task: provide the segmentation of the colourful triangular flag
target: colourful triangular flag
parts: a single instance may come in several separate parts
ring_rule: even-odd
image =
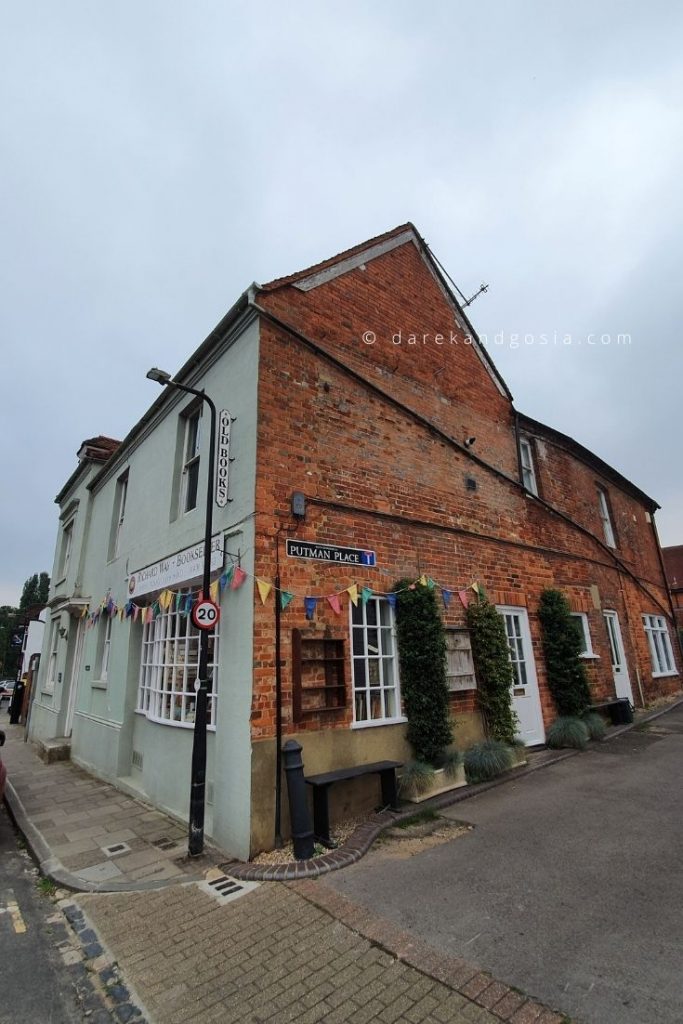
[[[265,605],[267,599],[272,589],[272,585],[271,583],[258,579],[256,580],[257,588],[263,605]]]
[[[394,592],[390,592],[385,595],[385,597],[390,606],[394,609],[396,608],[397,600],[397,594]]]
[[[222,589],[231,584],[236,566],[232,565],[222,574],[219,581]]]
[[[285,590],[280,591],[280,606],[282,610],[286,609],[289,604],[290,604],[294,597],[292,593]]]
[[[328,594],[327,599],[335,614],[339,615],[341,612],[341,606],[340,599],[338,594],[334,594],[329,596]]]
[[[436,588],[436,584],[434,580],[430,577],[427,577],[427,584],[428,589],[433,590]]]
[[[358,588],[356,584],[353,584],[346,589],[352,602],[355,607],[358,603]]]
[[[458,596],[461,602],[466,609],[469,604],[471,599],[470,588],[462,590],[458,590]]]
[[[443,603],[445,608],[448,608],[452,595],[452,591],[445,588],[441,588],[442,594]]]
[[[134,623],[138,620],[139,614],[141,610],[140,606],[134,605],[133,616]]]
[[[423,586],[428,586],[428,580],[426,575],[422,574],[420,577],[418,582]]]
[[[372,588],[367,587],[363,586],[361,590],[361,600],[364,607],[368,602],[373,593]]]
[[[219,593],[219,581],[215,580],[209,587],[209,594],[211,599],[214,603],[218,603]]]
[[[236,590],[243,584],[247,577],[247,574],[241,567],[237,566],[234,570],[232,581],[230,585],[231,589]]]
[[[306,596],[304,599],[306,618],[311,621],[314,617],[317,604],[319,598],[310,596]]]
[[[168,590],[163,590],[159,596],[158,601],[159,606],[165,611],[169,609],[173,597],[172,592]]]

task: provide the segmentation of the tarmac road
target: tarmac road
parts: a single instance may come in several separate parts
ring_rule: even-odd
[[[93,1017],[85,1018],[76,997],[73,982],[56,946],[64,937],[64,928],[48,918],[55,918],[55,909],[51,901],[40,893],[36,886],[38,875],[30,859],[20,846],[5,808],[0,803],[0,1024],[16,1024],[19,1020],[36,1024],[80,1024]]]
[[[683,1012],[683,706],[647,724],[567,760],[463,802],[444,812],[449,817],[473,823],[476,827],[462,837],[407,859],[384,861],[380,853],[327,877],[324,882],[439,947],[480,965],[501,980],[587,1024],[682,1024]]]

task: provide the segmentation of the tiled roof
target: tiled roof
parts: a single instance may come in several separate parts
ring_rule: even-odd
[[[87,458],[94,461],[105,462],[119,447],[120,441],[99,434],[98,436],[84,440],[78,452],[79,459]]]
[[[679,545],[662,548],[662,552],[669,586],[673,589],[683,589],[683,545]]]

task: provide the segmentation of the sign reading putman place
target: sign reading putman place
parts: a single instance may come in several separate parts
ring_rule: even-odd
[[[371,567],[376,566],[376,555],[374,551],[354,548],[288,539],[286,543],[286,551],[288,556],[330,562],[345,565],[353,565]]]

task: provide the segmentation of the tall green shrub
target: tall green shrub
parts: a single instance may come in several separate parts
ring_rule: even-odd
[[[397,592],[396,614],[398,647],[402,691],[408,723],[407,736],[418,760],[434,765],[441,762],[446,747],[452,742],[452,732],[449,714],[446,668],[446,651],[445,632],[433,589],[417,584],[414,589],[408,589],[411,580],[399,580],[394,587]]]
[[[585,667],[580,657],[583,647],[582,633],[577,620],[572,617],[569,604],[564,594],[559,590],[548,589],[542,592],[539,607],[539,617],[541,625],[543,649],[547,673],[548,685],[558,712],[560,716],[580,717],[589,707],[591,700]]]
[[[514,673],[510,660],[508,643],[503,618],[486,599],[472,604],[467,608],[467,617],[477,682],[478,700],[488,736],[492,739],[508,743],[513,743],[517,724],[517,717],[512,708],[512,689]]]

